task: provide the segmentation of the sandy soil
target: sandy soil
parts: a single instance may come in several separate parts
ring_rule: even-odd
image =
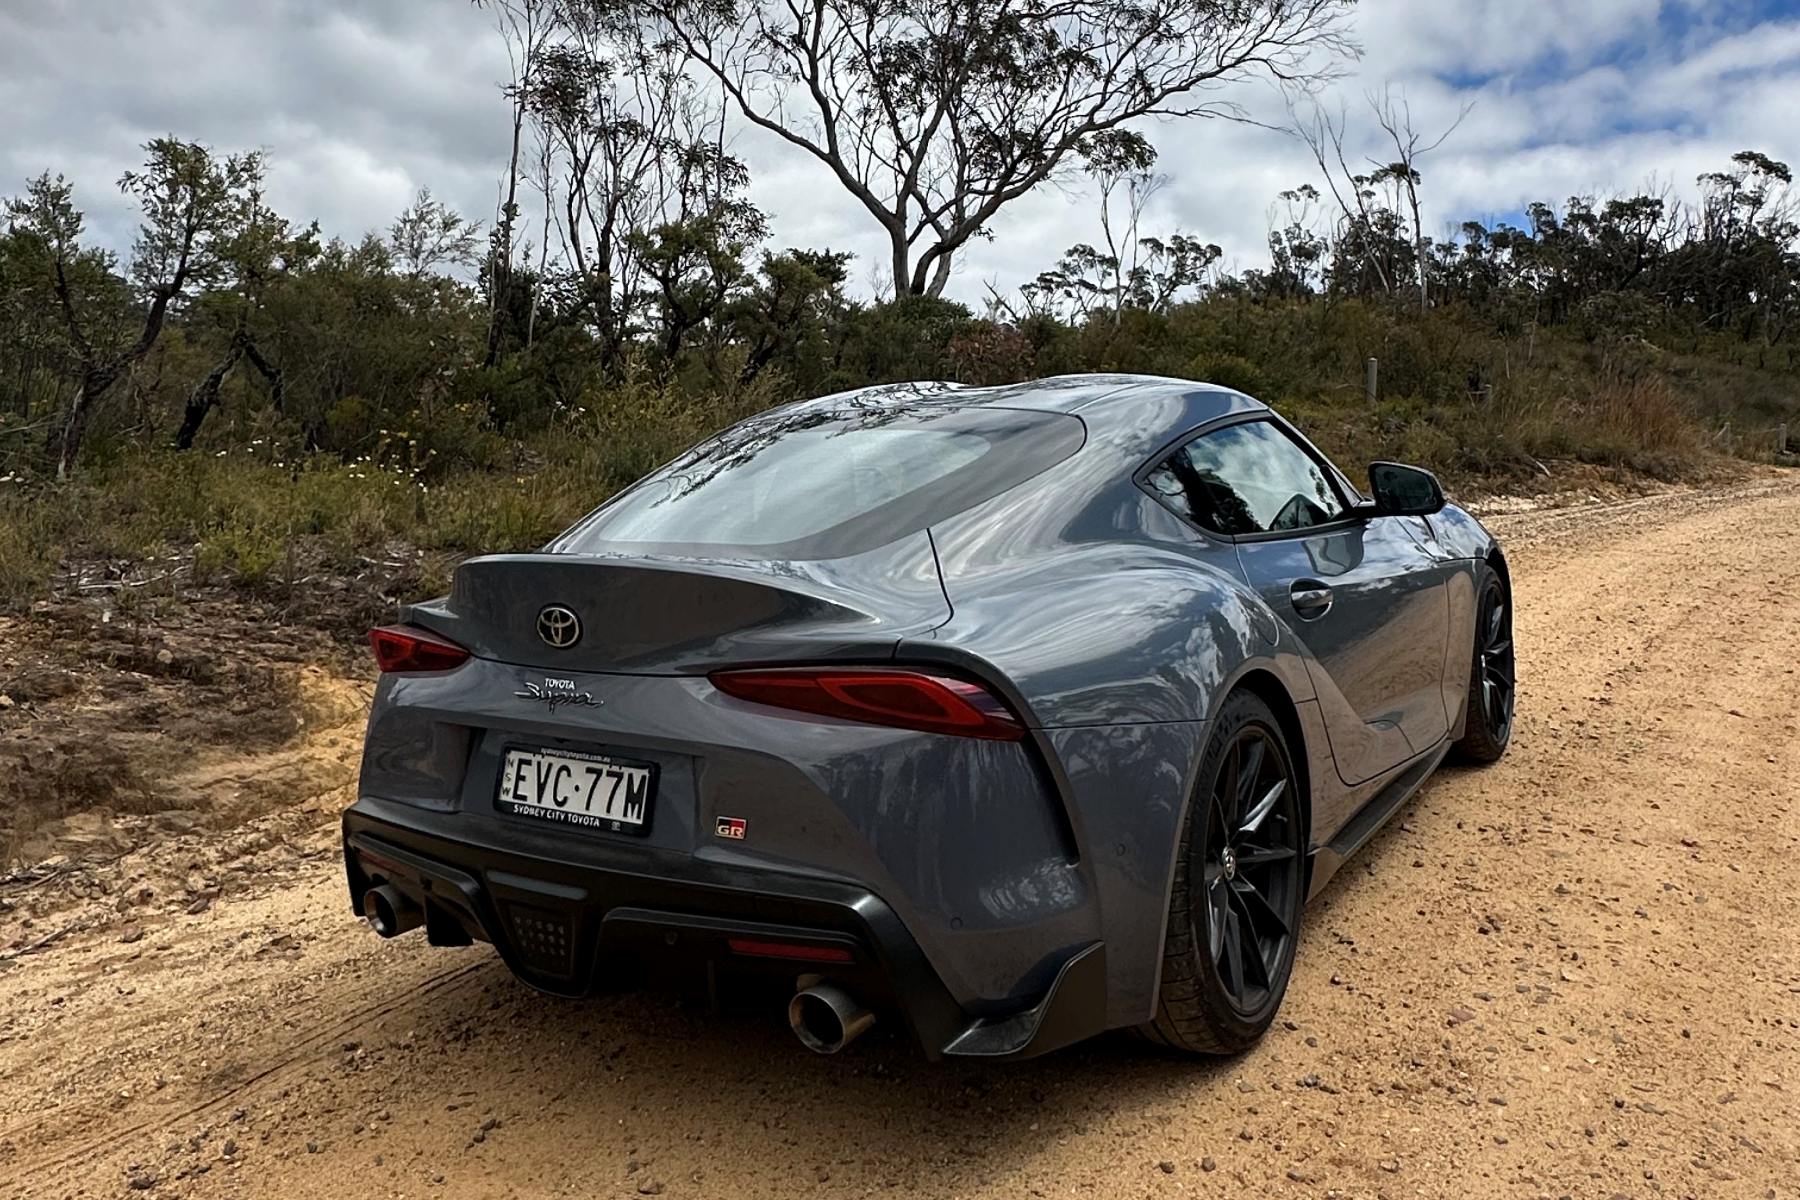
[[[431,950],[416,937],[382,944],[347,912],[331,822],[353,775],[361,680],[296,667],[288,676],[312,717],[275,744],[232,757],[217,747],[153,790],[213,797],[184,807],[203,815],[246,788],[275,799],[249,820],[162,829],[110,862],[65,855],[0,882],[0,1196],[65,1196],[1263,1196],[1796,1196],[1800,1183],[1800,822],[1800,486],[1769,480],[1714,496],[1668,496],[1495,520],[1513,550],[1523,705],[1514,751],[1495,769],[1446,772],[1312,905],[1284,1018],[1258,1050],[1236,1061],[1179,1062],[1110,1038],[1028,1064],[930,1066],[880,1028],[841,1058],[811,1057],[762,1011],[724,1015],[660,994],[569,1004],[515,984],[487,949]]]

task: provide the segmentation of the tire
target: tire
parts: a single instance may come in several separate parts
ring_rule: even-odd
[[[1512,599],[1505,581],[1489,564],[1483,563],[1477,573],[1476,608],[1471,670],[1465,705],[1465,730],[1454,748],[1458,759],[1475,764],[1491,764],[1503,756],[1513,733],[1516,698],[1516,673],[1513,640]]]
[[[1238,1054],[1254,1045],[1271,1025],[1290,978],[1299,931],[1304,875],[1302,797],[1290,749],[1272,712],[1256,694],[1240,691],[1228,697],[1212,730],[1182,826],[1176,857],[1155,1018],[1136,1030],[1145,1040],[1184,1053],[1223,1055]],[[1239,797],[1236,814],[1225,814],[1223,793]],[[1283,786],[1271,801],[1277,771]]]

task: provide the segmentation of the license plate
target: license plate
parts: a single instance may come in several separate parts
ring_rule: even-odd
[[[612,757],[574,752],[508,749],[505,754],[496,803],[498,810],[518,816],[606,832],[643,833],[648,830],[655,772],[654,765]]]

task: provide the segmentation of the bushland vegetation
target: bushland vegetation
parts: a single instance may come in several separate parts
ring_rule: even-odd
[[[530,547],[685,445],[744,415],[795,398],[908,378],[994,384],[1069,372],[1142,372],[1209,380],[1268,399],[1349,463],[1388,456],[1436,468],[1454,488],[1537,485],[1572,461],[1675,480],[1716,471],[1721,460],[1784,458],[1776,433],[1797,412],[1800,224],[1789,166],[1754,150],[1737,154],[1687,188],[1543,200],[1507,221],[1433,232],[1420,215],[1430,153],[1453,130],[1417,130],[1402,97],[1375,95],[1360,112],[1322,110],[1298,88],[1350,52],[1338,0],[1221,6],[948,0],[924,16],[871,0],[812,5],[485,0],[512,60],[497,212],[477,222],[424,191],[385,229],[346,239],[269,203],[264,152],[221,150],[171,135],[144,146],[143,165],[117,182],[141,212],[135,243],[117,254],[87,236],[81,196],[110,182],[46,173],[17,183],[0,216],[0,604],[28,601],[72,558],[125,563],[141,577],[291,588],[310,573],[385,563],[405,588],[434,586],[462,553]],[[1198,212],[1187,229],[1145,229],[1148,200],[1166,181],[1140,118],[1233,119],[1228,85],[1270,72],[1297,88],[1292,131],[1313,150],[1317,172],[1271,200],[1267,263],[1228,271]],[[785,139],[856,199],[892,243],[886,262],[861,264],[839,250],[772,245],[731,138],[746,123]],[[992,282],[975,304],[946,297],[956,258],[1019,195],[1079,173],[1095,181],[1097,240],[1070,248],[1021,287]],[[1367,161],[1344,151],[1360,124],[1392,150]]]

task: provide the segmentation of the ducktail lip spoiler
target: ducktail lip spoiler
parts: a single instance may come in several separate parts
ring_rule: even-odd
[[[537,553],[480,557],[462,564],[454,574],[450,596],[407,608],[404,619],[456,642],[480,657],[550,670],[654,674],[700,674],[725,664],[891,655],[897,640],[927,632],[950,617],[927,532],[922,530],[878,550],[842,559],[799,561]]]

